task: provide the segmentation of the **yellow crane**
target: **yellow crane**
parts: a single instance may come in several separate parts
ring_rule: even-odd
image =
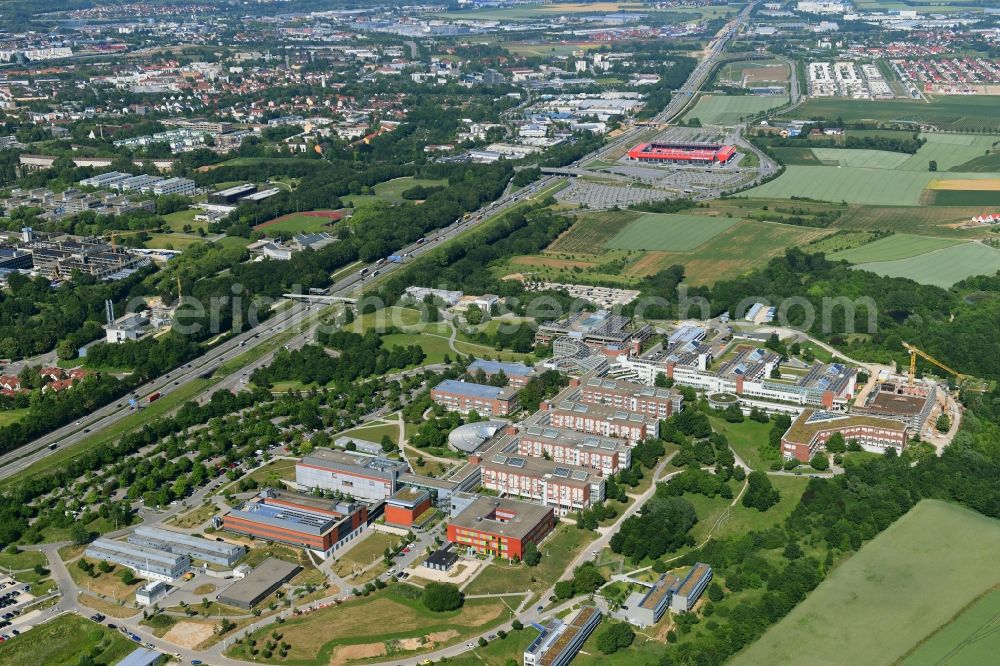
[[[910,357],[910,361],[908,377],[908,382],[911,387],[915,384],[916,365],[917,355],[954,376],[960,381],[968,376],[958,372],[913,345],[906,342],[902,342],[903,347],[908,351]]]

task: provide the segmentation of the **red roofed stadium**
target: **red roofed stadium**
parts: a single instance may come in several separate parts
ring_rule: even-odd
[[[717,164],[725,164],[736,155],[736,147],[731,145],[705,144],[668,143],[651,142],[638,145],[628,152],[628,158],[636,161],[660,163],[681,163],[706,165]]]

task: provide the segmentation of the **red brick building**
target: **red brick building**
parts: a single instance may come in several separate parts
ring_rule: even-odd
[[[447,538],[449,542],[465,547],[483,555],[520,560],[523,556],[525,547],[529,542],[538,544],[555,528],[555,515],[551,508],[503,498],[479,497],[448,523]]]
[[[449,410],[465,414],[474,411],[483,416],[506,416],[516,412],[519,407],[517,400],[517,388],[509,386],[505,387],[498,387],[448,379],[443,381],[431,390],[431,396],[434,401]]]
[[[387,499],[384,515],[387,524],[407,528],[413,526],[417,521],[431,506],[431,496],[427,491],[405,486]]]

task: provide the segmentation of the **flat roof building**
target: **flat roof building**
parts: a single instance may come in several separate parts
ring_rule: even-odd
[[[712,568],[707,564],[698,562],[694,565],[678,585],[672,586],[671,591],[670,607],[672,612],[679,613],[688,612],[695,604],[713,577]]]
[[[402,487],[386,500],[385,519],[387,524],[408,528],[414,525],[417,521],[431,506],[431,497],[428,491],[412,487]]]
[[[525,546],[530,542],[538,544],[555,528],[555,517],[552,508],[504,498],[479,497],[448,522],[447,531],[448,541],[467,548],[483,555],[521,560]]]
[[[155,650],[144,647],[138,647],[121,660],[116,662],[115,666],[157,666],[165,661],[166,655]]]
[[[632,319],[606,310],[601,310],[594,312],[580,312],[555,321],[543,323],[537,329],[535,339],[537,343],[546,344],[556,338],[564,336],[581,341],[592,349],[603,350],[631,351],[638,354],[642,341],[652,335],[652,329],[649,325],[636,326]]]
[[[136,603],[145,606],[150,606],[156,603],[167,594],[167,584],[161,580],[157,580],[146,584],[136,590],[135,595]]]
[[[380,501],[395,493],[398,488],[399,475],[408,471],[407,465],[403,462],[346,451],[319,448],[301,459],[296,465],[296,482],[300,488],[331,490],[352,498],[370,502]]]
[[[625,439],[632,445],[640,441],[658,436],[660,419],[652,414],[634,412],[629,409],[601,403],[589,403],[580,386],[569,386],[558,394],[550,401],[543,401],[539,407],[547,413],[539,418],[539,423],[557,428],[565,428],[588,434]]]
[[[543,424],[546,413],[542,412],[528,419],[524,428],[518,432],[518,453],[539,458],[547,456],[556,463],[573,465],[597,471],[604,476],[629,468],[631,464],[631,447],[625,439],[614,437],[603,437],[579,432],[569,429],[551,427]]]
[[[222,523],[223,529],[257,538],[285,543],[310,550],[322,558],[326,558],[362,532],[368,523],[369,513],[366,505],[346,502],[332,502],[294,493],[270,490],[264,490],[260,496],[231,511],[224,516]]]
[[[517,455],[519,438],[515,435],[507,435],[481,461],[482,475],[481,483],[483,488],[504,495],[522,499],[553,507],[558,516],[586,509],[605,500],[605,480],[592,471],[576,466],[544,459]]]
[[[186,555],[191,559],[231,567],[246,553],[246,548],[242,545],[226,543],[193,536],[184,533],[153,527],[139,526],[127,538],[128,542],[137,545],[157,549],[176,554]]]
[[[508,386],[523,388],[536,374],[535,368],[519,363],[506,363],[481,359],[477,359],[467,367],[467,373],[471,376],[475,376],[482,372],[487,378],[491,378],[501,373],[508,379]]]
[[[295,576],[303,568],[298,565],[274,558],[267,558],[256,567],[250,574],[235,583],[217,596],[217,602],[246,610],[250,610],[261,602]]]
[[[807,409],[798,415],[781,439],[782,456],[786,459],[794,458],[802,462],[808,462],[827,442],[836,433],[842,434],[846,441],[855,440],[864,450],[877,453],[883,453],[889,448],[893,448],[899,453],[904,449],[908,440],[908,426],[903,421],[865,415],[839,413]]]
[[[212,193],[208,194],[208,203],[224,205],[230,205],[235,203],[242,197],[253,193],[257,191],[257,186],[249,183],[237,185]]]
[[[570,618],[565,621],[554,618],[542,629],[540,634],[523,653],[523,662],[525,666],[565,666],[571,662],[588,638],[601,622],[602,614],[596,607],[587,605],[582,607]]]
[[[683,397],[680,392],[672,389],[660,388],[608,377],[591,376],[578,380],[571,380],[571,386],[580,386],[579,401],[588,404],[605,405],[623,409],[634,413],[645,414],[661,419],[666,419],[683,408]]]
[[[673,143],[649,142],[640,144],[628,151],[628,159],[637,161],[655,163],[696,164],[704,165],[727,164],[736,154],[736,148],[732,145],[692,143]]]
[[[138,576],[152,580],[171,582],[184,575],[190,568],[190,559],[185,555],[172,553],[161,550],[103,538],[99,538],[90,544],[84,552],[85,556],[92,559],[103,560],[133,569]]]
[[[485,416],[506,416],[516,412],[518,408],[517,395],[518,389],[512,386],[500,387],[446,379],[432,389],[431,396],[434,401],[449,410],[465,414],[474,411]]]

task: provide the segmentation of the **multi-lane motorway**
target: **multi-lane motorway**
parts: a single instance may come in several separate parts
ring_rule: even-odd
[[[164,397],[238,356],[252,346],[264,343],[296,326],[306,328],[319,317],[319,313],[303,303],[293,303],[278,315],[257,327],[223,342],[183,367],[149,382],[136,390],[135,394],[141,403],[151,394],[159,392]],[[0,479],[9,477],[52,454],[81,442],[92,434],[111,426],[131,414],[125,397],[96,411],[83,419],[52,432],[16,450],[0,456]],[[560,180],[559,176],[547,175],[529,187],[509,194],[442,229],[421,243],[415,243],[396,252],[416,258],[526,199],[540,194]],[[746,20],[756,1],[747,5],[710,43],[707,57],[694,69],[686,82],[663,110],[654,117],[653,123],[666,123],[679,116],[708,77],[726,46]],[[364,286],[381,280],[400,268],[401,264],[387,263],[378,265],[374,264],[362,265],[327,289],[326,295],[349,297],[357,294]],[[632,140],[642,126],[633,126],[612,142],[576,162],[574,167]]]

